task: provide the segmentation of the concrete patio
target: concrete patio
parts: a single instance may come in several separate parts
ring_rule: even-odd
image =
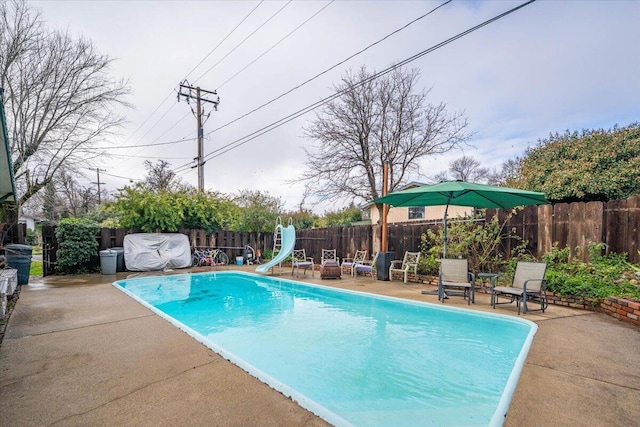
[[[115,425],[145,426],[200,425],[215,426],[323,426],[327,423],[218,355],[112,286],[116,276],[86,275],[49,277],[22,287],[19,300],[10,319],[0,351],[0,426],[54,425],[59,426]],[[604,315],[551,305],[545,314],[537,312],[522,316],[537,323],[539,327],[511,403],[504,426],[637,426],[640,411],[640,331]],[[319,280],[319,274],[311,281],[308,274],[299,279],[325,285],[440,304],[435,296],[420,294],[425,285],[374,281],[366,279]],[[487,294],[476,294],[475,310],[492,311]],[[499,307],[495,312],[516,316],[514,304]],[[451,298],[446,304],[467,307],[461,298]],[[117,279],[125,278],[133,273],[118,273]],[[283,270],[283,278],[291,278],[289,270]],[[252,271],[250,267],[228,267]]]

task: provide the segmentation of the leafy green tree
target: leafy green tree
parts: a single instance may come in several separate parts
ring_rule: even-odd
[[[239,210],[233,202],[215,193],[205,192],[175,192],[163,191],[156,193],[139,186],[122,188],[115,201],[108,206],[111,211],[120,215],[120,226],[130,228],[135,228],[145,232],[153,232],[157,231],[172,232],[187,228],[201,228],[209,232],[225,228],[230,229],[238,229],[235,219],[240,215]]]
[[[238,196],[234,198],[234,202],[240,207],[240,212],[239,231],[252,231],[256,232],[265,231],[272,231],[275,226],[277,218],[283,210],[283,203],[281,199],[270,195],[268,192],[263,192],[255,190],[242,190]]]
[[[309,211],[305,210],[303,210],[296,212],[291,212],[284,215],[283,218],[292,218],[292,223],[296,229],[308,229],[316,227],[320,227],[322,223],[322,219],[317,215]]]
[[[120,217],[119,213],[114,212],[108,208],[108,204],[106,205],[103,204],[88,212],[81,217],[89,220],[97,222],[101,227],[108,228],[116,228],[120,227]]]
[[[201,192],[194,190],[192,192],[180,193],[184,195],[185,199],[182,204],[185,218],[181,228],[198,229],[203,229],[208,233],[222,229],[231,230],[239,230],[241,212],[239,207],[231,200],[226,196],[213,192]]]
[[[340,210],[332,211],[325,213],[324,217],[324,221],[326,226],[340,226],[349,225],[352,223],[357,222],[362,220],[362,214],[361,210],[357,208],[352,204],[351,205]]]
[[[177,177],[175,172],[170,168],[170,164],[166,161],[160,160],[155,164],[148,160],[145,160],[144,165],[147,171],[147,175],[142,184],[144,187],[153,192],[172,191],[186,190],[189,189],[188,185],[184,183]]]
[[[621,199],[640,192],[640,124],[637,122],[621,128],[615,125],[612,129],[584,130],[580,133],[567,131],[563,134],[556,133],[543,140],[535,147],[528,149],[520,163],[517,175],[512,184],[524,189],[544,192],[549,200],[557,202],[588,201],[604,201]]]

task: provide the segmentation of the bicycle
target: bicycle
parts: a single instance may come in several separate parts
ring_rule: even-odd
[[[194,252],[192,258],[192,266],[206,266],[225,265],[229,263],[229,259],[226,253],[219,249],[212,249],[206,248],[203,250],[199,250],[196,248],[194,248]]]
[[[224,265],[229,264],[229,258],[227,254],[223,251],[220,249],[213,249],[209,251],[210,258],[213,262],[212,266],[213,265]]]
[[[207,266],[213,266],[213,261],[209,254],[207,250],[199,250],[196,248],[194,248],[194,252],[192,256],[192,266],[198,266],[196,267]]]

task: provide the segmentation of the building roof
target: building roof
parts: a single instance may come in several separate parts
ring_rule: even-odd
[[[3,97],[3,89],[0,87],[0,203],[8,202],[16,202],[16,198],[15,183],[13,173],[13,165],[11,157],[10,148],[5,115]]]

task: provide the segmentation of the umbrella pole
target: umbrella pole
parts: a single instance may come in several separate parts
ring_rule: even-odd
[[[443,226],[444,228],[443,233],[444,237],[443,240],[443,259],[446,258],[447,252],[447,245],[448,241],[447,232],[447,227],[448,211],[449,203],[447,203],[444,214]]]

